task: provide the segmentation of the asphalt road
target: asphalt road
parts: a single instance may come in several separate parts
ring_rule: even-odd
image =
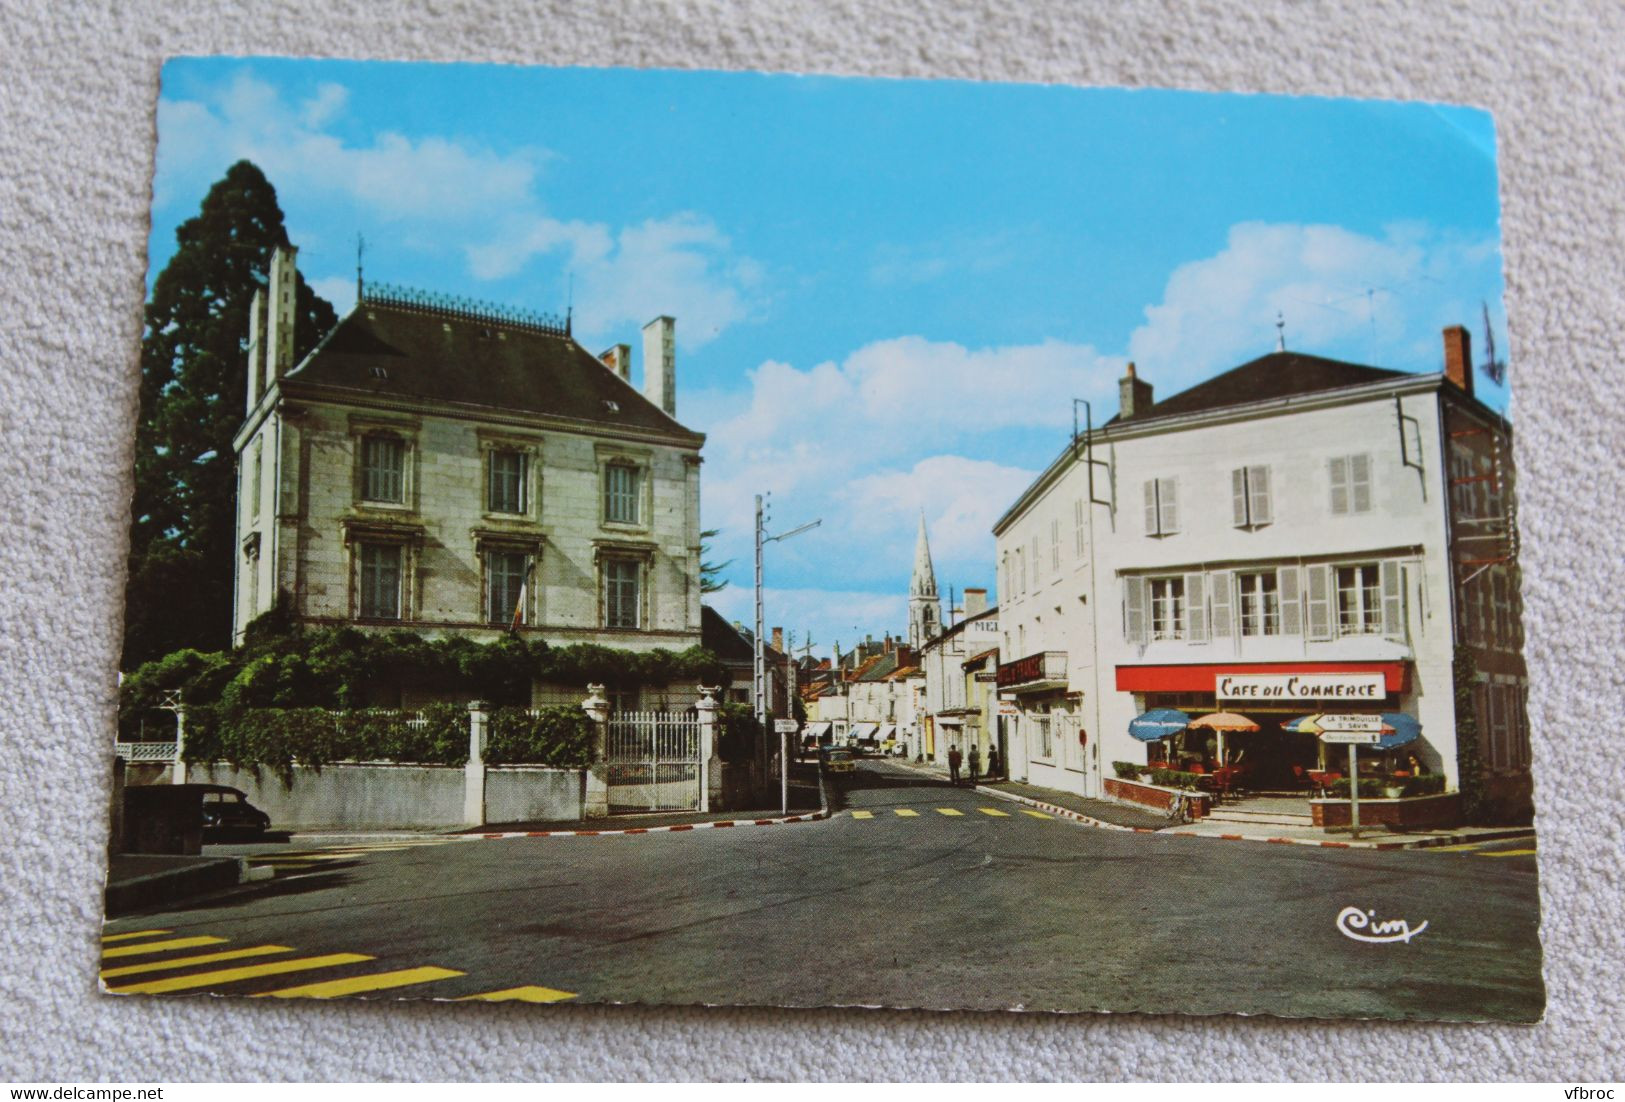
[[[837,783],[839,811],[827,822],[633,836],[358,844],[279,856],[279,876],[171,913],[151,913],[110,922],[108,936],[167,930],[106,943],[130,951],[103,961],[106,986],[157,994],[294,992],[389,997],[486,997],[621,1002],[1284,1014],[1310,1016],[1534,1020],[1542,1011],[1536,870],[1531,848],[1495,847],[1455,852],[1337,850],[1105,831],[1051,818],[887,764],[870,762]],[[1427,927],[1407,941],[1364,943],[1340,934],[1337,915],[1347,907]],[[222,939],[148,951],[143,945],[195,938]]]

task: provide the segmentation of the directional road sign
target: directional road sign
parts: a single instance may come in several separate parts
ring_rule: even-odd
[[[1321,741],[1327,744],[1374,745],[1381,741],[1381,731],[1360,731],[1330,730],[1321,732]]]
[[[1355,714],[1326,714],[1318,717],[1314,723],[1324,732],[1370,732],[1381,733],[1383,726],[1383,722],[1380,716]]]
[[[799,725],[795,719],[775,719],[775,733],[782,734],[795,734],[799,728]]]

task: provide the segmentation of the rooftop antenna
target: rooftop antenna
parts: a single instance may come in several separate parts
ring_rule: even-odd
[[[573,313],[573,270],[568,273],[567,311],[565,331],[566,336],[570,336]]]
[[[1503,385],[1506,375],[1506,362],[1497,359],[1492,325],[1486,301],[1482,302],[1486,362],[1481,366],[1485,374],[1496,386]]]
[[[1275,324],[1278,332],[1276,351],[1283,352],[1286,350],[1284,340],[1284,315],[1278,311],[1278,316]]]
[[[358,231],[357,238],[356,263],[356,300],[358,304],[362,301],[363,291],[363,268],[364,238]]]

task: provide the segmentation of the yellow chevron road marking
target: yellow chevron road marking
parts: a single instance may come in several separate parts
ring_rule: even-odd
[[[863,811],[853,811],[851,816],[855,819],[867,820],[873,818],[873,813],[868,811]]]
[[[993,817],[1009,817],[1007,813],[1002,811],[991,808],[978,808],[977,810],[983,814]]]
[[[1049,815],[1035,810],[1025,808],[1021,810],[1023,814],[1039,819],[1048,820],[1053,817]]]
[[[154,942],[117,946],[103,950],[102,955],[103,959],[117,958],[156,952],[164,952],[226,942],[226,938],[211,936],[192,936]]]
[[[901,817],[918,817],[918,812],[911,809],[894,809],[894,815]]]
[[[185,975],[108,989],[111,994],[159,994],[219,985],[266,976],[369,961],[375,958],[366,955],[351,953],[337,953]]]
[[[950,817],[958,817],[964,815],[961,811],[950,808],[937,808],[938,813]]]
[[[508,989],[467,996],[455,1001],[519,1001],[533,1003],[552,1003],[575,998],[576,994],[539,986],[522,986]]]
[[[299,998],[330,998],[420,984],[464,975],[464,972],[438,967],[428,966],[307,984],[264,993],[258,997]]]
[[[103,935],[100,940],[105,944],[152,936],[172,934],[171,930],[163,930],[155,929],[109,935]]]
[[[168,958],[155,961],[104,969],[100,973],[101,978],[108,979],[128,975],[181,968],[230,960],[292,952],[292,948],[276,945],[263,945],[247,948],[176,958]]]

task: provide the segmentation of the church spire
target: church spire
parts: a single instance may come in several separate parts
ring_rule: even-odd
[[[924,513],[921,509],[909,601],[909,644],[917,650],[941,633],[941,615],[936,581],[929,547]]]

